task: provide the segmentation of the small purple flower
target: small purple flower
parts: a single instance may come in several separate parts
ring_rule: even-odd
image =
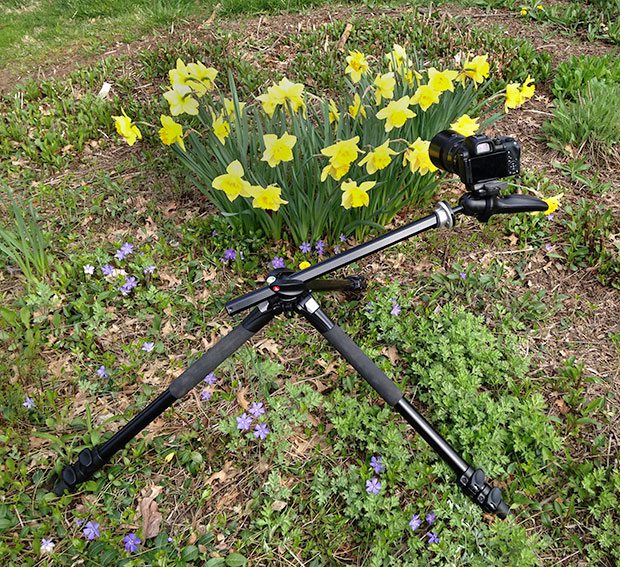
[[[32,397],[26,396],[26,397],[22,405],[27,409],[32,409],[35,407],[35,403]]]
[[[303,243],[299,247],[302,253],[309,253],[311,250],[311,244],[308,242],[301,242]]]
[[[323,256],[325,252],[325,242],[322,240],[318,240],[315,246],[316,251],[319,256]]]
[[[103,365],[99,367],[96,372],[99,377],[102,378],[108,378],[109,376],[107,369]]]
[[[237,422],[237,428],[242,431],[247,431],[250,429],[252,422],[252,417],[248,415],[244,412],[242,415],[236,418]]]
[[[283,268],[285,267],[285,263],[283,258],[281,257],[274,257],[274,258],[271,263],[272,263],[273,268]]]
[[[335,245],[333,249],[334,253],[336,254],[340,254],[341,250],[341,249],[340,245]]]
[[[114,271],[114,267],[111,265],[107,264],[103,266],[102,266],[101,270],[103,275],[105,276],[109,276],[113,275]]]
[[[84,524],[84,520],[79,518],[76,518],[75,522],[77,526],[80,526]]]
[[[133,289],[137,286],[137,281],[135,277],[133,276],[127,276],[126,279],[125,283],[119,288],[119,291],[124,295],[128,295],[131,291]]]
[[[549,252],[553,250],[553,246],[549,243],[546,243],[545,245],[545,249],[548,253]]]
[[[147,352],[151,352],[154,348],[154,342],[145,342],[142,346],[141,350]]]
[[[255,425],[254,432],[254,436],[263,440],[265,439],[270,432],[270,431],[267,425],[263,423],[262,423]]]
[[[133,553],[137,551],[140,543],[141,545],[141,541],[135,533],[130,533],[123,538],[124,547],[127,552]]]
[[[409,525],[413,531],[417,530],[420,526],[421,525],[421,521],[419,515],[420,514],[416,514],[414,515],[413,515],[411,521],[410,519]]]
[[[156,268],[155,265],[149,265],[144,268],[143,271],[144,274],[153,274]]]
[[[467,276],[466,272],[460,272],[459,275],[461,279],[465,280]]]
[[[254,418],[258,418],[265,413],[264,403],[260,402],[253,402],[250,407],[249,412]]]
[[[218,232],[216,229],[213,229],[211,233],[212,238],[213,237],[218,236],[219,233]]]
[[[223,258],[224,261],[230,261],[235,260],[235,259],[237,255],[236,251],[232,248],[229,248],[224,251]]]
[[[343,233],[341,233],[339,237],[340,241],[344,243],[345,242],[347,241],[347,236]]]
[[[429,525],[433,524],[436,520],[436,515],[433,511],[426,516],[426,520]]]
[[[393,306],[390,313],[392,314],[390,315],[396,316],[400,315],[401,311],[401,308],[395,300],[392,300],[392,304]]]
[[[201,393],[201,400],[205,401],[209,401],[211,399],[212,395],[213,394],[211,390],[207,389],[203,389]]]
[[[84,273],[87,275],[93,275],[94,273],[95,267],[92,265],[88,264],[83,266]]]
[[[428,544],[434,544],[439,543],[440,540],[436,533],[432,532],[428,532],[430,533],[425,534],[429,537]]]
[[[89,521],[84,528],[83,531],[84,534],[88,540],[92,540],[96,539],[100,537],[99,523]]]
[[[370,465],[377,474],[379,474],[385,470],[385,464],[384,464],[381,456],[373,456],[370,461]]]
[[[40,551],[41,554],[48,554],[52,553],[55,546],[55,543],[50,539],[45,539],[45,538],[41,540]]]
[[[381,483],[377,477],[371,479],[366,481],[366,489],[367,493],[378,494],[379,494],[380,491],[382,486]]]
[[[546,214],[546,218],[550,221],[552,221],[553,220],[555,215],[552,213],[547,215]]]
[[[167,540],[168,544],[169,543],[173,542],[173,538],[172,537],[168,537]]]
[[[133,245],[129,243],[125,242],[117,251],[114,257],[120,261],[125,259],[127,256],[133,252]]]
[[[205,377],[203,381],[209,385],[213,385],[216,383],[217,379],[213,372],[211,372]]]

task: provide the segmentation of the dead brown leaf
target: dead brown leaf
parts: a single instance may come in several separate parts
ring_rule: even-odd
[[[208,479],[206,479],[205,483],[208,487],[217,481],[222,483],[232,478],[237,475],[239,471],[235,469],[231,461],[227,461],[225,464],[223,469],[217,472],[212,474]]]
[[[152,486],[141,491],[142,498],[138,507],[138,514],[143,518],[143,526],[142,533],[144,538],[147,539],[155,537],[159,534],[161,527],[162,516],[158,509],[158,505],[155,499],[164,489],[160,486]]]
[[[244,410],[248,410],[250,405],[246,397],[246,395],[248,391],[248,387],[246,386],[238,389],[237,392],[236,399],[239,404]]]

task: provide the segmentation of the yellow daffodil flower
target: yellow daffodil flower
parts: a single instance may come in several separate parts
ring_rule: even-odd
[[[392,159],[391,156],[395,155],[398,153],[389,147],[390,140],[388,140],[367,154],[358,164],[361,168],[365,164],[368,174],[373,174],[377,171],[385,168],[390,164]]]
[[[169,116],[161,115],[160,119],[162,127],[159,131],[159,135],[162,142],[166,145],[171,145],[174,143],[178,143],[178,144],[184,152],[185,150],[182,125],[175,122],[174,119]]]
[[[302,270],[306,269],[311,266],[310,262],[306,261],[302,261],[299,265],[299,269]]]
[[[519,107],[522,103],[522,98],[519,83],[509,83],[506,88],[506,98],[504,107],[506,113],[511,108],[515,108]]]
[[[239,161],[235,159],[226,169],[227,173],[219,176],[213,180],[212,187],[215,189],[224,191],[230,201],[234,201],[239,196],[248,197],[252,196],[250,192],[251,188],[251,184],[247,181],[243,179],[244,173],[243,167]]]
[[[440,94],[442,94],[429,85],[422,85],[419,86],[410,100],[410,104],[418,104],[423,111],[426,111],[430,106],[439,102]]]
[[[430,142],[417,137],[416,141],[410,144],[403,157],[403,167],[408,163],[412,173],[417,171],[420,175],[424,175],[429,172],[433,172],[437,170],[437,167],[431,162],[428,149],[429,149]]]
[[[526,79],[521,88],[521,93],[523,101],[524,102],[529,99],[534,95],[535,89],[535,85],[532,83],[533,79],[528,75],[527,79]]]
[[[360,139],[358,135],[350,139],[337,142],[336,143],[321,150],[322,154],[330,158],[330,164],[337,168],[343,165],[347,165],[348,166],[357,159],[357,155],[361,151],[357,145]]]
[[[128,145],[132,146],[137,141],[135,140],[143,138],[139,129],[126,114],[124,110],[121,108],[122,116],[111,116],[114,120],[117,133],[124,138]]]
[[[526,16],[528,14],[528,10],[526,8],[522,8],[520,11],[520,13],[522,16]]]
[[[210,91],[214,89],[214,83],[218,73],[216,69],[209,67],[208,69],[202,62],[197,62],[187,64],[187,71],[190,77],[203,85],[206,91]]]
[[[404,75],[404,79],[409,86],[412,87],[414,86],[414,79],[419,84],[423,76],[416,70],[412,68],[410,68],[405,71]]]
[[[263,139],[265,146],[265,151],[260,161],[266,161],[274,169],[280,162],[293,160],[293,156],[292,149],[295,145],[297,140],[296,136],[285,133],[280,137],[274,134],[269,134],[263,135]]]
[[[334,101],[330,99],[329,104],[329,120],[330,124],[337,122],[340,120],[340,112],[335,102],[336,101]]]
[[[271,118],[276,110],[277,106],[284,103],[284,99],[280,95],[275,92],[273,87],[270,87],[265,94],[258,96],[257,99],[261,102],[263,109],[267,115]]]
[[[381,104],[383,99],[392,99],[394,96],[394,90],[396,83],[393,71],[382,75],[377,75],[373,83],[375,87],[375,99],[377,105]]]
[[[428,76],[429,78],[428,85],[436,91],[441,93],[442,92],[447,91],[454,92],[454,87],[453,82],[457,77],[459,73],[456,71],[451,70],[439,71],[432,67],[428,69]]]
[[[345,209],[349,209],[352,207],[356,208],[369,205],[369,196],[367,192],[376,185],[376,181],[370,181],[364,182],[359,185],[354,181],[342,182],[341,189],[343,192],[341,204]]]
[[[169,70],[168,74],[170,83],[173,87],[179,84],[186,85],[192,80],[190,77],[185,64],[179,57],[176,62],[176,68]]]
[[[211,111],[212,121],[212,125],[213,131],[215,135],[218,139],[222,145],[225,145],[226,139],[229,136],[231,128],[230,123],[224,119],[223,112],[218,117]]]
[[[474,118],[471,118],[468,114],[464,114],[454,122],[450,124],[450,128],[459,134],[466,137],[474,135],[478,131],[479,127],[478,119]]]
[[[459,74],[458,78],[464,86],[467,77],[471,78],[474,82],[476,86],[484,81],[490,75],[490,69],[488,61],[487,61],[489,55],[475,56],[471,61],[466,60],[462,70]]]
[[[258,186],[251,186],[251,196],[253,197],[252,206],[255,208],[259,208],[269,210],[278,211],[281,205],[289,203],[288,201],[281,199],[281,189],[276,185],[270,185],[265,188]]]
[[[197,115],[199,105],[197,100],[192,97],[192,89],[188,85],[176,84],[171,90],[167,91],[163,94],[164,97],[169,103],[172,116],[177,116],[184,113],[191,115]]]
[[[232,99],[224,98],[223,100],[224,104],[224,108],[227,116],[230,123],[234,122],[236,118],[236,114],[234,101]],[[241,115],[247,103],[238,101],[239,114]]]
[[[542,199],[548,206],[547,210],[543,211],[534,211],[529,214],[536,215],[549,215],[555,212],[559,208],[560,204],[560,200],[565,194],[561,193],[547,198]]]
[[[385,57],[388,62],[389,69],[393,70],[394,66],[397,71],[404,67],[409,67],[409,59],[407,54],[405,48],[397,44],[393,44],[393,50],[385,55]]]
[[[358,83],[363,75],[369,70],[369,66],[364,55],[360,51],[355,50],[349,52],[349,54],[346,58],[348,65],[345,70],[345,74],[350,74],[351,80],[354,83]]]
[[[346,163],[342,164],[338,166],[334,166],[331,162],[326,166],[322,170],[320,181],[324,182],[327,178],[329,176],[336,180],[340,180],[343,176],[347,174],[350,168],[350,164]]]
[[[293,112],[295,112],[301,108],[305,110],[305,104],[303,97],[304,85],[300,83],[293,83],[285,77],[276,85],[274,87],[276,94],[285,101],[290,101]]]
[[[411,111],[408,107],[410,103],[410,99],[408,96],[404,96],[397,101],[392,101],[384,108],[377,112],[376,117],[381,120],[386,119],[385,130],[386,132],[390,132],[394,127],[399,128],[403,126],[408,119],[416,116],[415,112]]]
[[[358,116],[358,114],[365,118],[366,118],[366,112],[365,108],[362,103],[360,96],[356,93],[353,100],[353,104],[348,106],[348,111],[350,116],[354,119]]]

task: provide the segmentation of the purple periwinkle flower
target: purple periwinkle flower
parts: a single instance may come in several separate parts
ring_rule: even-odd
[[[343,242],[343,243],[347,241],[347,236],[343,233],[342,232],[339,236],[340,241]]]
[[[201,393],[201,400],[205,401],[209,401],[211,398],[213,394],[211,390],[209,389],[203,389]]]
[[[232,248],[229,248],[224,251],[223,258],[224,261],[230,261],[235,260],[235,259],[237,255],[236,251]]]
[[[308,242],[301,242],[303,243],[299,247],[302,253],[309,253],[311,250],[311,244]]]
[[[129,243],[125,242],[117,251],[114,257],[120,261],[123,260],[129,255],[133,252],[133,245]]]
[[[212,238],[213,237],[218,236],[219,233],[218,232],[216,229],[213,229],[211,233]]]
[[[322,240],[318,240],[315,246],[316,251],[319,256],[323,256],[325,252],[325,242]]]
[[[114,267],[112,265],[108,264],[105,264],[107,265],[102,266],[101,270],[103,275],[105,276],[109,276],[113,275],[114,271]]]
[[[546,243],[545,245],[545,249],[548,253],[549,252],[553,250],[553,246],[549,243]]]
[[[546,218],[550,221],[552,221],[553,220],[555,215],[552,213],[547,215],[546,214]]]
[[[108,378],[109,376],[107,369],[103,365],[99,367],[96,372],[99,377],[102,378]]]
[[[413,531],[417,530],[420,526],[421,522],[419,514],[414,514],[411,519],[409,523],[409,525]]]
[[[40,551],[41,554],[48,554],[52,553],[55,546],[55,543],[50,539],[45,539],[45,538],[41,540]]]
[[[370,465],[377,474],[379,474],[385,470],[385,464],[384,464],[381,456],[373,456],[370,460]]]
[[[434,544],[439,543],[440,540],[436,533],[432,532],[428,532],[430,533],[425,534],[429,537],[428,544]]]
[[[155,265],[149,265],[144,268],[143,271],[144,274],[153,274],[156,268]]]
[[[265,439],[270,432],[270,431],[267,425],[263,423],[262,423],[255,425],[254,432],[254,436],[263,440]]]
[[[123,538],[124,547],[126,551],[132,553],[136,552],[141,541],[136,534],[132,532],[127,535]]]
[[[426,516],[426,520],[429,525],[433,524],[436,520],[436,515],[433,511]]]
[[[209,385],[213,385],[216,383],[217,379],[214,373],[212,372],[210,372],[204,379],[203,381]]]
[[[145,352],[151,352],[154,348],[154,342],[145,342],[142,346],[141,350]]]
[[[333,249],[333,250],[335,254],[339,254],[341,252],[341,248],[340,245],[335,245]]]
[[[274,257],[274,258],[271,263],[272,263],[273,268],[283,268],[285,267],[285,263],[283,258],[281,257]]]
[[[35,407],[35,403],[32,397],[26,396],[26,397],[22,405],[27,409],[32,409]]]
[[[124,295],[128,295],[131,291],[133,289],[137,286],[137,281],[135,277],[133,276],[127,276],[126,279],[125,283],[119,288],[119,291]]]
[[[367,493],[375,494],[379,494],[380,491],[382,487],[381,483],[377,477],[371,479],[366,481],[366,489]]]
[[[247,431],[250,429],[252,422],[252,417],[248,415],[244,412],[242,415],[236,418],[237,422],[237,428],[242,431]]]
[[[87,264],[83,266],[83,270],[86,275],[93,275],[94,273],[95,268],[93,265]]]
[[[461,279],[465,280],[467,276],[466,272],[460,272],[459,275]]]
[[[400,315],[401,311],[401,308],[395,300],[392,300],[392,304],[393,306],[390,313],[392,314],[390,315],[396,316]]]
[[[84,534],[88,540],[92,540],[96,539],[100,537],[99,523],[89,521],[84,528],[83,531]]]
[[[250,407],[249,412],[254,418],[258,418],[265,413],[264,403],[260,402],[253,402]]]

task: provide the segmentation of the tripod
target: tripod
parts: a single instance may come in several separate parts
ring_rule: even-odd
[[[433,228],[453,227],[457,214],[465,214],[485,222],[494,214],[547,210],[547,203],[538,199],[521,195],[498,196],[505,184],[494,181],[475,188],[463,195],[455,208],[441,201],[432,214],[330,258],[299,272],[283,269],[274,270],[269,275],[266,286],[231,301],[225,306],[229,315],[255,307],[244,319],[171,383],[168,388],[107,441],[92,448],[82,449],[75,464],[65,466],[53,490],[58,496],[87,480],[132,439],[175,402],[182,398],[276,316],[283,313],[288,316],[300,314],[324,336],[328,343],[344,357],[383,399],[411,425],[456,474],[458,486],[485,511],[493,513],[504,519],[509,513],[509,507],[502,499],[501,490],[487,483],[482,469],[476,469],[464,460],[411,404],[400,390],[352,340],[344,331],[327,316],[313,296],[314,291],[342,290],[359,291],[364,287],[363,278],[353,276],[343,279],[316,279],[360,259]]]

